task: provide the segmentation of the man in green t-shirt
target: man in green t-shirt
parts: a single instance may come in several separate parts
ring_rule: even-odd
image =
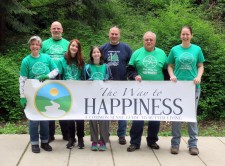
[[[144,46],[138,49],[133,53],[129,62],[129,65],[127,69],[128,73],[128,78],[132,80],[140,81],[144,80],[159,81],[164,80],[163,68],[164,69],[166,69],[167,65],[167,57],[165,53],[162,49],[155,47],[156,39],[156,35],[152,32],[149,31],[144,34],[143,39]],[[132,125],[130,132],[130,145],[127,149],[128,152],[132,152],[140,148],[141,142],[142,132],[143,134],[144,121],[134,121],[133,120]],[[148,124],[148,132],[146,140],[147,140],[147,145],[152,149],[159,149],[159,145],[156,143],[158,140],[158,134],[160,126],[160,121],[149,121]]]
[[[70,42],[62,37],[63,29],[63,28],[60,22],[56,21],[52,23],[51,26],[50,30],[52,37],[44,41],[43,42],[42,48],[41,48],[40,52],[45,53],[46,53],[53,59],[57,66],[60,58],[64,56],[64,55],[67,51],[69,43]]]
[[[42,47],[40,51],[41,53],[45,53],[49,55],[54,61],[57,66],[58,66],[58,63],[61,57],[65,56],[64,55],[67,51],[69,43],[70,42],[62,37],[63,29],[63,28],[60,22],[56,21],[54,21],[51,25],[50,30],[52,37],[44,41],[43,42]],[[59,123],[61,128],[62,134],[64,140],[68,140],[67,122],[63,120],[60,120]],[[55,121],[49,121],[49,142],[55,140],[54,133],[55,135]],[[58,77],[55,78],[58,79]]]

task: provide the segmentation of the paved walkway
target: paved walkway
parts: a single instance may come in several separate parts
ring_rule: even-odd
[[[184,137],[181,142],[180,153],[177,155],[170,154],[170,141],[171,137],[160,137],[159,144],[161,148],[158,150],[151,150],[146,144],[145,137],[142,137],[142,142],[141,149],[137,150],[134,152],[127,152],[126,149],[129,144],[125,145],[119,145],[116,136],[110,136],[111,143],[107,145],[107,151],[103,152],[94,152],[90,150],[90,136],[85,136],[85,149],[81,150],[75,147],[71,150],[65,149],[67,142],[62,140],[58,134],[55,141],[51,143],[53,150],[52,152],[47,152],[41,149],[41,153],[37,154],[32,153],[29,141],[29,135],[0,135],[0,165],[3,166],[91,166],[161,166],[221,166],[225,165],[225,137],[199,137],[198,146],[200,150],[200,154],[197,156],[192,156],[188,153],[187,146],[188,137]],[[129,142],[129,137],[126,138]]]

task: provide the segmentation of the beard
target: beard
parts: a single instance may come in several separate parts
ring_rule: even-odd
[[[53,34],[52,32],[52,38],[55,40],[60,40],[62,38],[62,34],[61,33],[59,34]]]

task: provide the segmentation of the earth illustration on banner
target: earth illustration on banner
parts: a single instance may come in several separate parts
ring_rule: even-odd
[[[44,85],[37,90],[35,97],[35,106],[38,112],[42,115],[49,118],[58,118],[63,116],[67,114],[70,110],[72,104],[72,100],[71,95],[69,91],[66,87],[61,84],[53,82]]]

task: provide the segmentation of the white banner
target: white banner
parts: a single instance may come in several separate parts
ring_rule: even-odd
[[[134,81],[96,81],[48,80],[42,83],[37,80],[33,80],[27,79],[25,86],[25,95],[28,101],[25,109],[25,113],[28,119],[33,120],[67,120],[71,119],[100,120],[146,120],[169,121],[179,121],[196,122],[195,101],[195,86],[192,81],[179,81],[176,83],[169,81],[144,81],[140,82]]]

